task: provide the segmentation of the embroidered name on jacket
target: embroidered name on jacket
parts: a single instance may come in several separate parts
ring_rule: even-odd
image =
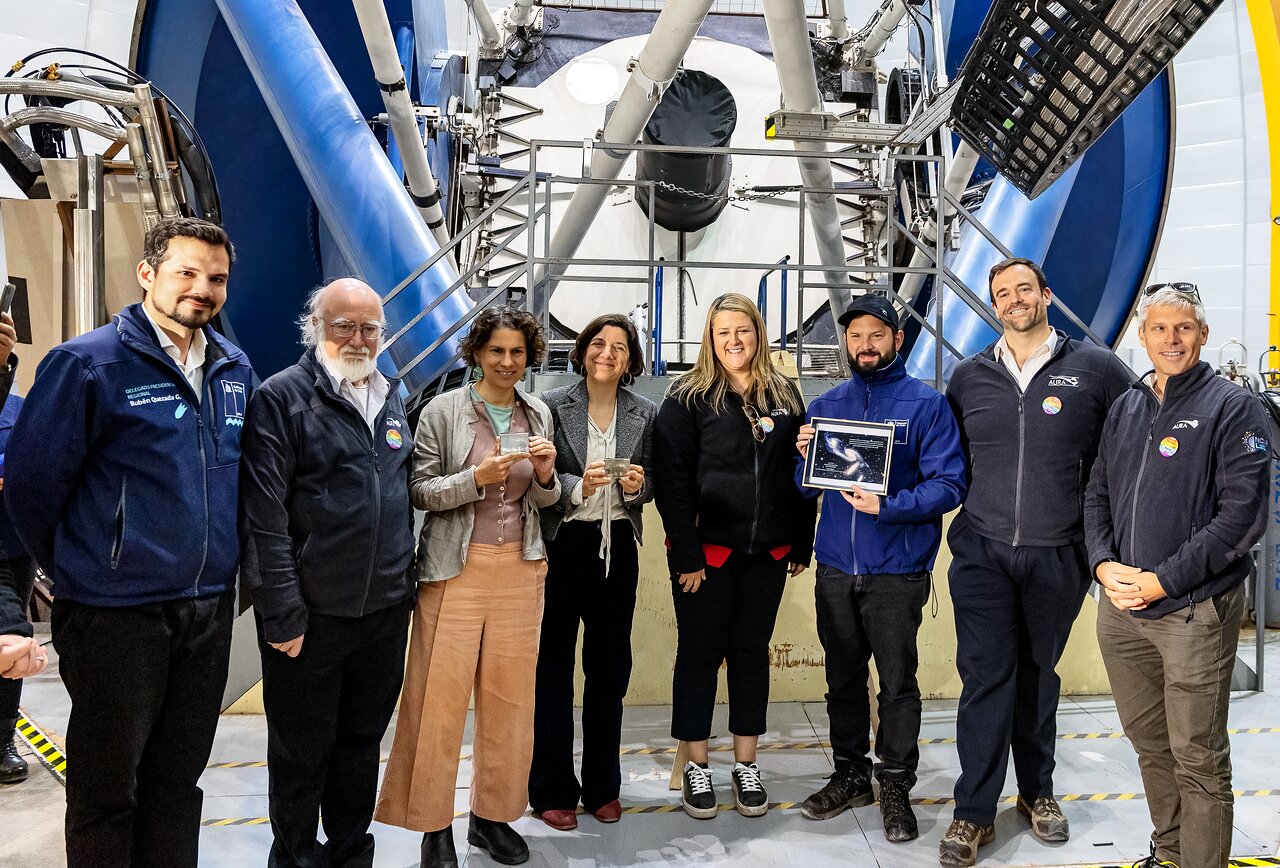
[[[1078,387],[1080,378],[1073,376],[1069,376],[1055,375],[1050,378],[1048,382],[1048,387]]]

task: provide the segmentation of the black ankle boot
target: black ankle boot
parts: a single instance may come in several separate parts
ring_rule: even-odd
[[[468,843],[487,851],[494,860],[502,864],[513,865],[524,863],[529,859],[529,849],[523,838],[512,829],[509,824],[485,819],[471,813],[468,834]]]
[[[29,774],[29,768],[27,762],[19,755],[15,742],[15,729],[16,719],[5,719],[0,721],[0,784],[15,784],[26,780]]]
[[[447,825],[444,829],[425,833],[422,841],[420,853],[420,868],[457,868],[458,862],[453,839],[452,827]]]

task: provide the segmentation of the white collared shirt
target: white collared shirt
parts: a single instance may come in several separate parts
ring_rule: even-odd
[[[195,392],[198,401],[202,400],[203,372],[202,368],[206,357],[207,340],[202,328],[194,329],[185,363],[181,358],[180,350],[168,335],[157,323],[144,303],[141,308],[153,328],[163,351],[173,359]]]
[[[359,387],[353,385],[341,372],[337,365],[325,355],[322,348],[317,347],[315,351],[316,357],[321,363],[336,393],[356,408],[372,433],[378,416],[381,412],[389,393],[389,382],[376,367],[367,379],[365,386]]]
[[[1030,354],[1020,369],[1003,335],[995,345],[994,352],[996,359],[1004,364],[1017,381],[1020,391],[1024,392],[1037,372],[1047,364],[1056,348],[1058,335],[1054,329],[1050,329],[1048,338]]]
[[[589,497],[582,498],[582,480],[579,481],[571,495],[571,502],[576,508],[567,516],[568,520],[596,521],[606,518],[606,489],[608,489],[608,520],[627,519],[626,508],[620,495],[621,487],[614,481],[599,488]],[[614,413],[606,429],[602,431],[588,412],[588,431],[585,460],[588,465],[596,461],[616,457],[616,431],[617,409],[615,405]]]

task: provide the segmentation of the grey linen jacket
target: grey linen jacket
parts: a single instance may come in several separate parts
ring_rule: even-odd
[[[474,503],[483,499],[484,491],[476,487],[473,467],[463,466],[476,439],[471,425],[478,420],[469,393],[468,385],[435,397],[422,411],[416,431],[410,489],[413,505],[428,512],[420,533],[415,571],[418,582],[447,580],[461,574],[474,526]],[[559,475],[554,475],[551,487],[543,488],[534,478],[524,499],[525,527],[523,541],[524,560],[541,560],[545,556],[538,510],[557,503],[561,494]],[[525,408],[532,435],[552,439],[552,417],[549,408],[539,399],[517,390],[517,399]]]
[[[547,391],[541,396],[552,412],[557,453],[556,467],[561,493],[557,505],[541,512],[542,530],[544,539],[554,539],[561,523],[573,508],[571,497],[584,471],[588,436],[588,396],[585,380]],[[628,389],[619,387],[617,398],[616,437],[615,457],[625,457],[644,468],[645,478],[642,488],[634,498],[624,498],[624,503],[637,540],[642,538],[642,506],[653,499],[652,435],[658,409],[652,402]]]

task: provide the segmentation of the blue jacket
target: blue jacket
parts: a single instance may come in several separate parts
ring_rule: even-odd
[[[22,398],[14,394],[9,394],[0,410],[0,489],[2,489],[5,470],[7,442],[22,404]],[[0,495],[0,560],[7,560],[27,556],[8,516],[7,504],[4,498]]]
[[[817,417],[895,424],[896,430],[888,480],[890,493],[882,498],[879,516],[857,513],[838,492],[830,491],[823,498],[814,551],[817,563],[833,566],[847,574],[911,574],[931,570],[941,541],[941,517],[959,505],[967,493],[966,471],[957,422],[943,395],[906,373],[901,355],[887,367],[865,378],[854,372],[849,380],[827,391],[808,406],[807,421]],[[796,484],[803,478],[804,459],[796,458]],[[801,487],[806,497],[817,498],[819,489]]]
[[[176,364],[163,352],[139,303],[127,307],[109,324],[54,348],[41,363],[7,446],[5,493],[10,516],[29,553],[53,580],[56,597],[91,605],[116,607],[212,595],[233,588],[239,559],[236,523],[240,437],[253,374],[245,354],[207,327],[208,344],[200,402]]]

